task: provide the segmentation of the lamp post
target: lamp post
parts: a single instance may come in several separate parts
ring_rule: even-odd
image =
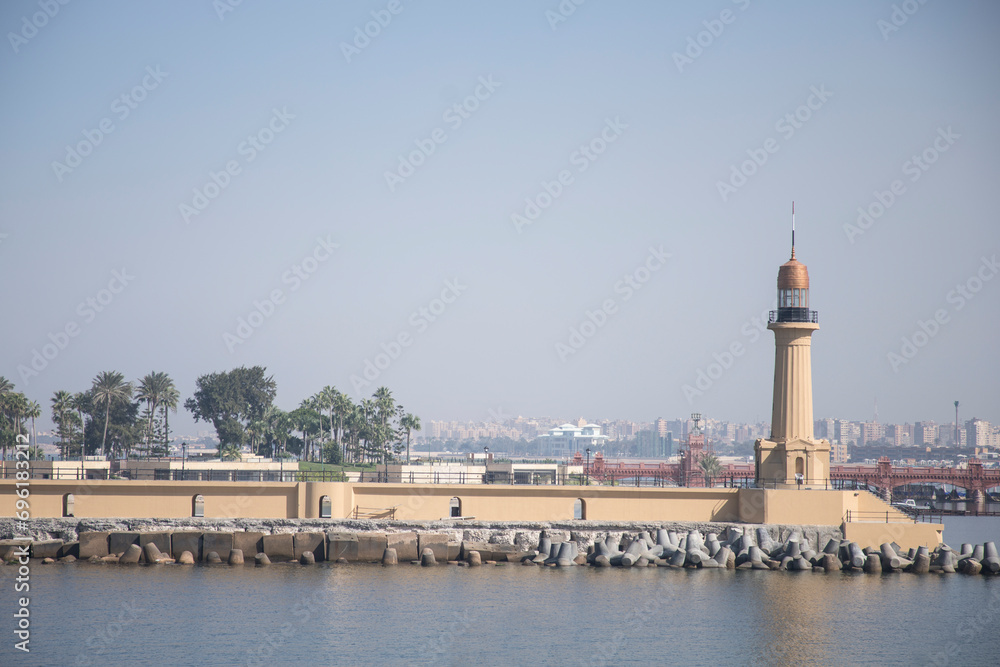
[[[185,463],[186,465],[186,443],[182,443],[182,479],[186,480]]]
[[[484,468],[486,468],[485,473],[486,482],[489,483],[489,478],[490,480],[488,469],[488,459],[489,447],[485,445],[484,450]]]
[[[591,449],[587,447],[586,452],[587,457],[586,466],[586,485],[590,485],[590,461]]]

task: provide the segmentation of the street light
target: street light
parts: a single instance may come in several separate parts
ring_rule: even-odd
[[[182,479],[186,479],[185,467],[186,459],[186,443],[182,443]]]
[[[590,485],[590,459],[591,449],[587,447],[586,452],[587,457],[586,468],[586,485]]]
[[[488,466],[488,459],[489,447],[485,445],[484,450],[484,467]],[[489,483],[489,474],[488,469],[485,472],[486,483]]]

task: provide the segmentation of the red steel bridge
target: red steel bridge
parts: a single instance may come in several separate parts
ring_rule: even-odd
[[[832,488],[847,488],[851,486],[869,486],[878,488],[887,499],[891,499],[892,489],[914,484],[948,484],[965,490],[969,500],[982,500],[989,489],[1000,488],[1000,468],[985,468],[980,460],[972,459],[962,468],[893,466],[888,458],[883,457],[874,465],[831,465],[830,481]],[[699,463],[705,453],[695,450],[684,450],[681,455],[681,463],[607,462],[599,451],[585,469],[590,479],[601,482],[612,481],[625,482],[634,478],[637,484],[645,482],[658,486],[705,487],[705,479]],[[726,486],[745,486],[756,477],[753,464],[724,464],[712,480],[713,484],[721,483]],[[584,465],[582,454],[576,453],[573,464]]]

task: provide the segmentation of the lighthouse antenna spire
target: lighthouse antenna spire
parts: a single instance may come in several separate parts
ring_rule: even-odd
[[[792,221],[791,244],[791,259],[795,259],[795,220],[794,205],[794,201],[792,201]]]

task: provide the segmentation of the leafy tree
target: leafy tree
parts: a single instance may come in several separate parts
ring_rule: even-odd
[[[106,444],[111,409],[117,405],[131,400],[133,388],[131,384],[125,381],[124,375],[116,371],[103,371],[94,379],[91,391],[91,397],[95,406],[105,406],[105,417],[104,432],[102,437],[101,450],[102,456],[107,457]]]
[[[183,406],[191,412],[196,421],[205,421],[213,424],[220,442],[220,453],[226,445],[240,445],[245,442],[248,428],[254,422],[263,418],[265,412],[272,403],[276,394],[276,384],[272,376],[265,376],[266,368],[255,366],[250,368],[240,367],[227,372],[214,373],[201,376],[196,380],[197,388],[193,397],[186,400]]]

